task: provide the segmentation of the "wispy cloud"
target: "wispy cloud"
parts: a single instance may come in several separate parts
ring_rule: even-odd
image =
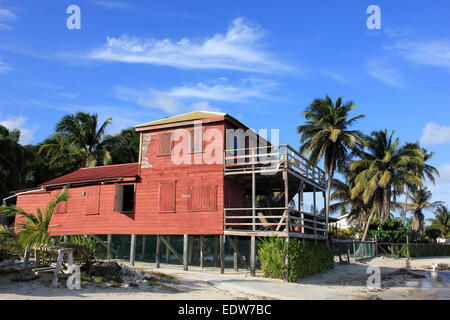
[[[402,77],[399,72],[395,69],[386,65],[383,61],[373,60],[368,63],[368,74],[385,84],[394,88],[399,89],[404,89],[404,82]]]
[[[13,30],[13,28],[8,24],[18,19],[18,16],[12,11],[8,9],[0,7],[0,30]]]
[[[172,114],[194,108],[201,109],[219,109],[216,107],[212,107],[208,101],[246,102],[252,99],[275,99],[269,94],[280,86],[276,82],[268,79],[254,78],[248,78],[236,83],[232,84],[225,78],[220,78],[213,81],[207,82],[188,83],[181,86],[174,87],[166,90],[157,90],[152,88],[142,89],[119,87],[116,88],[116,98],[120,100],[133,103],[145,107],[160,109],[167,113]]]
[[[429,40],[427,41],[401,41],[394,45],[387,47],[387,49],[394,50],[403,57],[417,64],[426,65],[443,68],[450,71],[450,40]]]
[[[104,7],[108,8],[119,9],[128,9],[133,7],[129,4],[125,2],[115,1],[95,1],[94,4]]]
[[[267,73],[285,71],[290,70],[284,63],[280,62],[269,52],[264,49],[261,40],[265,34],[258,26],[241,17],[233,21],[225,34],[216,34],[202,42],[194,41],[187,37],[175,42],[169,39],[143,39],[126,35],[118,37],[107,37],[107,43],[101,47],[88,52],[87,58],[113,62],[137,63],[167,66],[184,69],[220,69],[235,70],[262,73]]]
[[[334,80],[342,84],[349,85],[351,84],[351,81],[341,73],[330,70],[320,70],[319,72],[324,75],[329,77]]]
[[[33,135],[35,130],[28,128],[25,126],[26,120],[26,118],[22,116],[11,116],[1,121],[0,120],[0,125],[1,125],[11,130],[14,129],[19,129],[20,131],[20,138],[19,142],[24,145],[29,144],[33,141]]]
[[[427,123],[423,130],[423,132],[422,136],[420,140],[422,144],[442,144],[450,142],[450,126],[443,126],[436,124],[432,122],[428,122],[430,123]]]
[[[0,59],[0,74],[5,73],[11,70],[12,70],[12,68]]]

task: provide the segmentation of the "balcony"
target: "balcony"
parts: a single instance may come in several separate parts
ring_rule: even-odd
[[[327,235],[326,218],[317,211],[316,194],[322,192],[325,208],[326,176],[324,171],[303,157],[288,145],[272,146],[225,150],[224,155],[224,177],[236,180],[246,187],[246,207],[224,207],[224,233],[229,235],[272,236],[292,237],[318,239],[326,239]],[[312,193],[313,197],[312,212],[306,212],[303,207],[304,193]],[[297,204],[293,203],[297,195]]]

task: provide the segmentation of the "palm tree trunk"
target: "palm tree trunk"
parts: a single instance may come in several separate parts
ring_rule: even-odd
[[[328,231],[329,219],[329,209],[330,205],[331,189],[332,181],[334,173],[334,160],[333,160],[328,171],[327,191],[326,208],[326,228]]]
[[[383,207],[382,222],[383,222],[389,219],[390,215],[390,185],[389,188],[387,186],[383,191]]]
[[[372,210],[372,212],[371,212],[367,221],[365,225],[364,231],[362,239],[362,241],[365,241],[368,231],[370,223],[376,211],[377,210]]]
[[[409,186],[407,184],[406,189],[406,191],[405,202],[403,216],[403,220],[402,224],[405,225],[407,210],[408,194],[409,190]]]

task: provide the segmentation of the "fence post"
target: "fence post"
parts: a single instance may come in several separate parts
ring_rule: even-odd
[[[409,241],[409,237],[407,234],[406,238],[407,248],[407,257],[410,258],[410,252]]]

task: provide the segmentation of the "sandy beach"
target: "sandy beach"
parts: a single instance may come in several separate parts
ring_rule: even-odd
[[[280,280],[263,278],[259,275],[252,278],[247,270],[237,272],[228,269],[222,276],[217,268],[204,268],[192,267],[186,272],[179,266],[162,265],[158,270],[154,264],[137,262],[135,268],[142,270],[170,275],[170,280],[158,282],[143,288],[121,288],[107,287],[103,284],[83,284],[81,290],[70,290],[65,285],[65,280],[61,278],[59,287],[54,289],[50,288],[52,274],[44,274],[35,280],[23,282],[13,282],[11,274],[0,273],[0,300],[54,299],[69,300],[74,299],[107,300],[123,299],[130,300],[225,300],[248,299],[252,300],[265,299],[343,299],[348,300],[367,299],[371,300],[382,299],[408,300],[413,299],[450,300],[450,292],[448,271],[431,272],[431,264],[442,263],[450,265],[450,257],[441,257],[410,259],[395,259],[383,257],[379,257],[345,265],[336,265],[334,269],[328,272],[303,279],[291,284]],[[367,288],[367,281],[372,272],[367,272],[378,266],[381,277],[380,288]]]

